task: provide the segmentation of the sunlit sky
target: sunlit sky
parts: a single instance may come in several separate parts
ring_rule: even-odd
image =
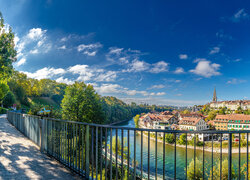
[[[0,0],[0,8],[6,23],[12,27],[15,34],[16,48],[18,54],[17,61],[14,65],[15,69],[26,73],[29,77],[38,79],[47,78],[70,84],[77,80],[92,84],[100,95],[113,95],[126,101],[145,102],[153,104],[182,105],[204,104],[212,99],[213,90],[215,86],[219,100],[250,99],[250,84],[249,86],[250,68],[250,1],[220,1],[216,0],[204,1],[197,0],[189,1],[185,0],[167,1],[130,1],[108,0],[104,1],[88,0],[84,1],[78,0]]]

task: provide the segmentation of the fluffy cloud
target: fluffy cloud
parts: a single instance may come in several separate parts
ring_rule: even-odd
[[[169,64],[163,61],[160,61],[156,63],[152,64],[147,63],[147,62],[136,59],[134,60],[133,60],[131,64],[130,64],[128,69],[121,71],[124,72],[138,72],[147,71],[152,73],[156,73],[167,72],[169,68],[168,65]]]
[[[74,83],[74,81],[70,80],[67,78],[60,77],[56,79],[56,82],[60,83],[64,83],[69,84],[69,85]]]
[[[220,47],[214,47],[210,50],[209,54],[215,54],[220,52]]]
[[[102,44],[98,42],[98,43],[91,44],[85,45],[87,44],[82,44],[77,47],[78,52],[83,52],[83,54],[90,56],[95,56],[99,48],[101,48],[103,45]]]
[[[56,68],[48,68],[47,67],[40,69],[33,73],[27,72],[22,72],[25,73],[29,78],[42,79],[53,78],[54,76],[59,75],[65,74],[67,72],[64,69],[60,68],[54,69]]]
[[[30,28],[28,35],[27,33],[27,38],[31,39],[32,40],[37,40],[42,39],[47,31],[48,30],[43,30],[40,28],[32,28],[31,30]]]
[[[179,57],[180,59],[184,60],[188,58],[188,55],[186,54],[180,54]]]
[[[199,61],[195,69],[190,70],[190,72],[207,78],[214,76],[220,75],[221,73],[217,71],[219,70],[221,65],[220,64],[212,63],[211,62],[211,61],[206,60],[202,60],[200,61]]]
[[[169,68],[168,67],[168,63],[167,63],[163,61],[160,61],[154,64],[151,65],[153,66],[152,69],[149,71],[153,73],[167,72]]]
[[[87,81],[91,79],[94,75],[93,71],[89,69],[89,66],[87,65],[81,65],[77,64],[79,65],[72,66],[68,68],[68,72],[69,72],[73,74],[77,74],[80,76],[77,79],[77,81]]]
[[[176,74],[181,74],[185,72],[183,68],[181,67],[177,67],[175,71],[173,72]]]
[[[142,61],[135,59],[135,61],[134,59],[130,65],[129,64],[130,68],[125,71],[126,73],[126,71],[129,72],[139,72],[148,70],[150,66],[150,64],[149,64],[144,61]]]
[[[102,84],[101,86],[97,87],[94,88],[100,93],[103,94],[107,94],[120,93],[121,91],[121,86],[117,84]]]

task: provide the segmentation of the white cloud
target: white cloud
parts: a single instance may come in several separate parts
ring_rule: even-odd
[[[82,44],[77,47],[78,52],[83,52],[83,54],[90,56],[95,56],[99,48],[101,48],[103,45],[102,44],[98,42],[98,43],[91,44],[85,45],[87,44]]]
[[[103,84],[99,87],[95,87],[95,88],[99,93],[104,94],[120,93],[121,92],[120,88],[121,90],[121,86],[117,84]]]
[[[60,83],[64,83],[69,84],[69,85],[74,83],[74,81],[70,80],[67,78],[60,77],[56,79],[56,82]]]
[[[190,70],[190,72],[207,78],[214,76],[220,75],[221,73],[217,71],[219,70],[221,66],[220,64],[212,63],[211,62],[211,61],[206,60],[202,60],[200,61],[199,61],[195,69]]]
[[[163,84],[158,84],[160,85],[154,85],[147,89],[161,89],[165,87]]]
[[[229,80],[228,79],[227,84],[238,84],[248,82],[246,80],[236,79],[238,78],[233,78]]]
[[[242,9],[241,9],[235,13],[231,19],[233,22],[238,22],[245,19],[249,19],[249,15],[248,14],[245,10],[244,8]]]
[[[18,67],[26,63],[26,58],[22,57],[24,58],[22,58],[18,61],[16,62],[18,63],[16,63]]]
[[[220,52],[220,47],[214,47],[210,50],[209,54],[215,54]]]
[[[110,50],[109,53],[112,54],[120,55],[124,49],[125,48],[120,48],[112,47],[108,49]]]
[[[34,50],[30,50],[30,54],[38,54],[38,49],[32,49]]]
[[[66,71],[64,69],[60,68],[54,69],[56,68],[49,68],[45,67],[45,68],[40,69],[34,72],[35,73],[25,72],[21,72],[24,73],[30,78],[39,79],[39,80],[42,79],[52,78],[58,75],[61,75],[66,73]]]
[[[31,29],[30,29],[28,34],[27,35],[28,38],[32,40],[37,40],[43,38],[43,37],[45,34],[47,30],[43,30],[40,28],[33,28]]]
[[[186,54],[180,54],[179,57],[180,59],[184,59],[183,60],[188,58],[188,55]]]
[[[134,59],[130,65],[129,64],[130,68],[129,69],[125,71],[126,73],[126,71],[129,72],[139,72],[148,70],[150,66],[150,64],[149,64],[144,61],[142,61],[135,59],[135,61]]]
[[[111,62],[113,63],[122,65],[127,64],[132,61],[136,59],[139,59],[140,56],[144,54],[140,52],[142,51],[137,50],[127,49],[115,47],[111,47],[110,46],[109,51],[106,55],[106,59]]]
[[[105,82],[115,81],[115,80],[117,77],[117,72],[115,71],[107,71],[106,73],[102,73],[98,75],[95,79],[97,81],[107,81]]]
[[[63,50],[67,49],[66,48],[66,45],[64,45],[59,47],[58,48],[58,49]]]
[[[156,93],[156,96],[161,96],[167,94],[164,92],[160,92]]]
[[[181,67],[177,67],[175,71],[173,72],[176,74],[181,74],[185,72],[183,68]]]
[[[167,63],[163,61],[160,61],[154,64],[152,64],[153,68],[149,71],[153,73],[167,72],[169,68],[168,67],[168,63]]]
[[[178,83],[182,82],[180,81],[182,80],[176,80],[173,82]]]
[[[68,68],[68,72],[71,72],[73,74],[79,74],[79,78],[78,76],[77,81],[87,81],[91,79],[94,75],[93,71],[89,69],[89,66],[87,65],[81,65],[77,64],[79,65],[72,66]]]

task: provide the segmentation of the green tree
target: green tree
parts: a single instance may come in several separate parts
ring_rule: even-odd
[[[13,33],[11,28],[6,29],[8,28],[4,25],[4,21],[1,11],[0,14],[0,48],[0,81],[4,81],[10,77],[12,73],[13,69],[12,63],[16,61],[16,51],[14,47],[15,46],[14,41],[14,33]]]
[[[226,159],[222,161],[222,175],[221,179],[223,180],[227,180],[228,178],[228,160]],[[213,168],[213,179],[220,179],[220,161],[218,161]],[[232,173],[231,175],[232,179],[238,178],[237,177],[235,171],[234,167],[233,169],[233,164],[232,166]],[[209,180],[212,179],[212,170],[210,170]]]
[[[4,98],[3,102],[3,106],[7,108],[11,107],[16,101],[14,94],[13,94],[10,90]]]
[[[9,88],[6,82],[0,82],[0,103],[3,107],[3,103],[2,105],[5,96],[6,96],[9,90]]]
[[[183,114],[190,114],[190,111],[186,109],[187,110],[182,111]]]
[[[167,133],[165,136],[166,138],[166,142],[171,144],[175,142],[175,139],[174,134]]]
[[[182,145],[185,145],[186,143],[186,134],[181,134],[178,140],[178,143]]]
[[[214,111],[210,111],[208,114],[207,120],[214,120],[217,114],[217,112],[213,110]]]
[[[201,180],[202,178],[202,174],[203,176],[202,171],[203,171],[202,168],[202,163],[197,157],[195,160],[195,176],[194,173],[194,159],[192,159],[192,160],[189,164],[186,171],[187,171],[187,175],[188,179],[193,180]]]
[[[140,115],[136,115],[134,118],[135,127],[138,128],[139,128],[139,121]]]
[[[64,119],[67,119],[72,121],[76,121],[92,123],[97,123],[101,124],[106,122],[103,121],[105,120],[103,112],[101,103],[100,102],[100,97],[95,91],[91,85],[87,85],[82,82],[75,82],[74,84],[69,86],[66,88],[64,97],[61,104],[62,110],[62,114]]]

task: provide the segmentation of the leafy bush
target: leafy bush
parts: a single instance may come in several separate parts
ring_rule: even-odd
[[[6,114],[7,113],[7,109],[5,108],[0,107],[0,114]]]

